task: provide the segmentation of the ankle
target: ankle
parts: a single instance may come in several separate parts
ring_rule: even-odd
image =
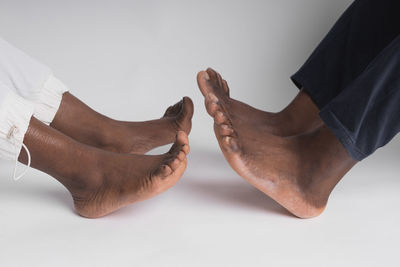
[[[278,122],[278,126],[281,136],[288,136],[297,135],[298,133],[302,133],[309,132],[319,127],[323,124],[317,113],[313,113],[306,109],[299,110],[301,109],[286,108],[280,112],[275,115],[276,119]]]
[[[275,135],[282,136],[290,136],[293,131],[293,129],[297,128],[297,123],[293,116],[286,110],[282,110],[282,111],[274,113],[270,113],[269,116],[268,123],[270,126],[272,131],[271,133]]]
[[[75,164],[76,168],[72,171],[69,171],[64,177],[67,182],[62,182],[66,188],[70,191],[75,203],[79,202],[83,204],[87,202],[96,197],[99,191],[100,192],[105,180],[106,174],[105,168],[107,161],[104,156],[101,150],[85,146],[82,152],[83,156],[81,156],[80,164]]]

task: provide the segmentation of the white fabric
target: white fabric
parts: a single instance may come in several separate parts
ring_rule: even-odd
[[[68,89],[63,83],[53,76],[49,68],[33,59],[21,51],[0,38],[0,158],[12,160],[19,156],[23,143],[24,136],[28,128],[31,117],[33,116],[49,125],[54,118],[61,102],[62,96]]]
[[[40,95],[38,99],[34,104],[34,114],[35,118],[39,119],[44,123],[48,125],[52,122],[59,108],[62,98],[63,93],[69,90],[63,83],[52,75],[50,75],[46,82],[45,82]]]
[[[0,157],[9,160],[14,160],[17,155],[15,154],[20,152],[25,134],[29,125],[29,123],[34,111],[34,104],[18,95],[13,92],[3,85],[0,85],[1,96],[0,105]],[[11,136],[11,131],[13,132]]]
[[[40,97],[44,83],[52,73],[50,69],[24,53],[7,42],[0,38],[0,79],[7,87],[16,92],[20,96],[33,101],[37,101]]]

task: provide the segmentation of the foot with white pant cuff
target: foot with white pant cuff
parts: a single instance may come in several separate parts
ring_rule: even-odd
[[[29,148],[32,159],[31,166],[44,172],[54,177],[68,189],[73,198],[76,211],[82,216],[90,218],[97,218],[106,215],[127,205],[153,197],[165,191],[177,183],[185,171],[187,163],[186,157],[189,152],[189,144],[186,132],[179,131],[176,136],[174,144],[167,153],[160,155],[140,155],[113,153],[82,144],[46,125],[32,117],[27,131],[24,138],[24,144]],[[22,150],[19,156],[19,161],[27,163],[27,154]]]

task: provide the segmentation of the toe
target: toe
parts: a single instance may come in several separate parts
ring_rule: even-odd
[[[222,143],[225,150],[231,152],[236,152],[240,149],[239,148],[237,141],[234,137],[228,136],[222,138]]]
[[[174,144],[172,146],[167,154],[172,155],[176,155],[181,151],[182,151],[186,154],[190,152],[186,148],[187,152],[187,153],[185,152],[184,147],[188,147],[189,146],[189,142],[187,134],[183,131],[178,131],[177,135],[176,136],[176,140]]]
[[[222,124],[228,124],[228,120],[226,116],[225,116],[223,112],[219,111],[218,110],[215,114],[214,118],[214,122],[219,125]]]
[[[161,177],[166,177],[172,174],[173,171],[170,166],[166,165],[162,165],[160,168],[160,173]]]
[[[207,68],[207,70],[206,71],[210,78],[210,82],[211,81],[217,82],[218,80],[218,74],[215,70],[211,68]]]
[[[184,99],[182,99],[182,100],[175,104],[167,108],[167,110],[165,112],[163,117],[174,117],[178,115],[183,109],[184,105]]]
[[[189,144],[189,140],[187,134],[183,131],[178,131],[176,139],[176,144],[183,146],[183,145],[187,145]]]
[[[193,102],[189,97],[185,96],[183,99],[174,105],[167,108],[165,112],[163,117],[178,117],[178,119],[183,120],[191,120],[192,117],[194,112],[194,107]]]
[[[190,97],[185,96],[183,99],[183,113],[184,117],[190,120],[192,119],[194,111],[194,106],[193,102]]]
[[[208,82],[215,86],[213,87],[216,92],[216,93],[220,93],[223,96],[229,96],[228,91],[230,90],[226,90],[227,84],[225,80],[222,77],[219,73],[211,68],[208,68],[206,72],[210,78]]]
[[[198,85],[203,96],[205,96],[210,92],[212,92],[212,88],[210,84],[209,83],[210,79],[209,74],[205,71],[200,71],[197,76],[197,79]]]
[[[188,134],[190,133],[192,126],[192,119],[194,111],[194,107],[193,102],[189,97],[184,97],[182,100],[182,106],[181,110],[177,116],[175,118],[175,122],[177,127],[176,129],[182,130]]]
[[[223,88],[223,80],[221,76],[217,71],[216,73],[217,79],[217,83],[219,87]]]
[[[168,162],[168,165],[172,170],[173,171],[177,170],[182,163],[182,161],[181,161],[177,158],[176,158],[172,159],[172,160]]]
[[[215,114],[219,109],[218,102],[218,98],[213,94],[212,93],[208,93],[205,98],[205,104],[207,112],[212,116],[216,115]]]
[[[181,147],[183,148],[181,149],[187,156],[189,154],[190,150],[190,146],[189,145],[185,145]]]
[[[218,126],[218,130],[220,135],[223,136],[229,136],[233,134],[234,132],[233,128],[230,126],[226,124],[222,124]]]
[[[181,150],[178,154],[177,157],[180,161],[184,161],[186,157],[186,156],[185,152]]]
[[[226,80],[222,80],[223,88],[225,92],[229,97],[230,93],[230,92],[228,84]]]
[[[219,97],[223,99],[224,99],[228,96],[225,89],[224,88],[223,80],[221,76],[217,72],[210,68],[209,67],[206,71],[202,71],[198,73],[197,77],[197,81],[200,89],[203,95],[203,96],[207,96],[207,94],[212,92],[213,93]]]
[[[205,99],[205,104],[207,112],[210,116],[215,116],[216,112],[219,110],[219,106],[215,103],[211,102],[209,102],[206,100]]]

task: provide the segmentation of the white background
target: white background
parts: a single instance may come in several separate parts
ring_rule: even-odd
[[[188,170],[182,180],[168,192],[151,200],[133,205],[102,219],[86,220],[74,214],[68,192],[57,182],[45,174],[32,170],[23,180],[16,183],[10,180],[12,165],[4,162],[0,167],[0,266],[295,266],[399,266],[398,249],[400,215],[399,138],[354,168],[337,187],[324,214],[313,220],[300,220],[292,217],[270,199],[246,183],[231,170],[220,154],[212,130],[212,120],[206,114],[201,95],[196,86],[195,74],[209,65],[220,71],[229,82],[233,96],[261,109],[277,111],[284,107],[298,92],[288,79],[302,64],[351,1],[346,0],[182,1],[88,1],[0,0],[0,36],[51,67],[56,75],[71,88],[72,93],[97,110],[114,118],[128,120],[144,120],[160,117],[166,108],[185,95],[192,97],[196,108],[191,138],[192,149]]]

